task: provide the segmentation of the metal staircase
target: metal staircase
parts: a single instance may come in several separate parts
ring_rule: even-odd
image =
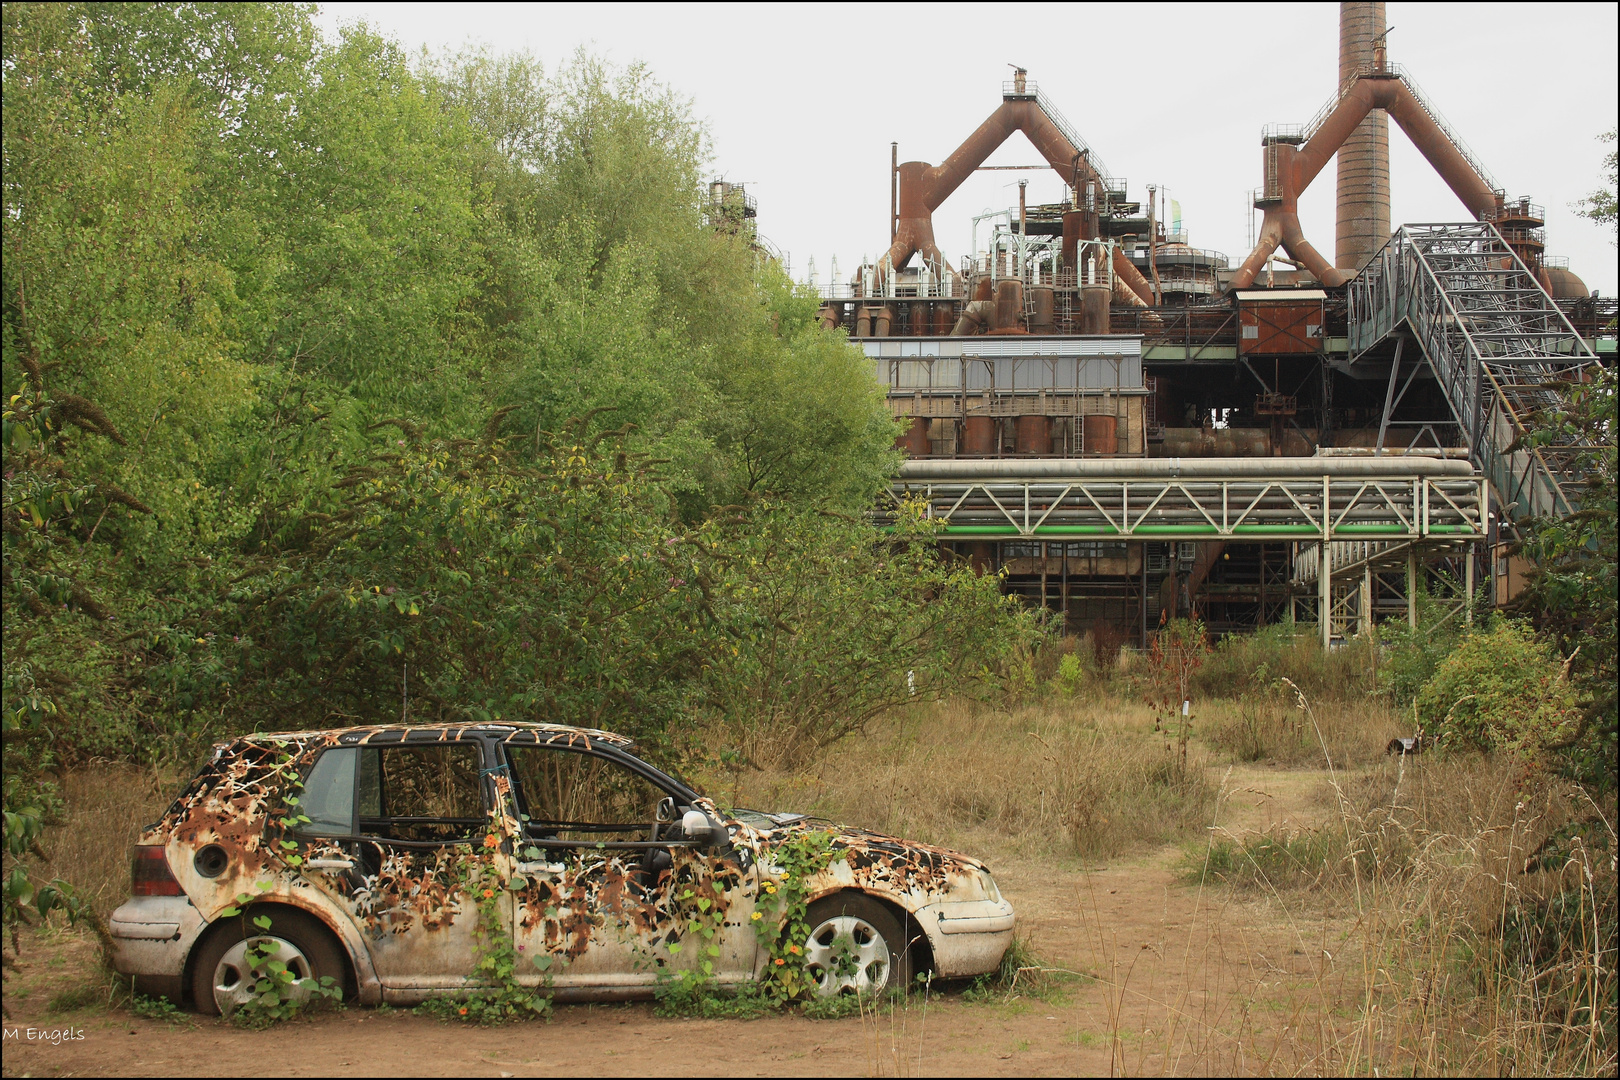
[[[1471,458],[1493,485],[1507,523],[1534,517],[1562,516],[1573,512],[1579,446],[1520,447],[1527,424],[1537,412],[1557,408],[1561,401],[1549,383],[1587,378],[1599,360],[1490,222],[1403,226],[1348,287],[1351,357],[1359,357],[1405,327],[1422,349],[1467,440]]]

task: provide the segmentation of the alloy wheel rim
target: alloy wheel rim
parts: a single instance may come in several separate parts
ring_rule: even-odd
[[[819,997],[831,997],[846,993],[873,996],[881,992],[888,984],[892,961],[889,949],[882,935],[866,920],[851,915],[839,915],[824,920],[811,931],[805,946],[806,972],[815,984]]]
[[[314,972],[309,960],[296,945],[286,939],[270,935],[257,935],[236,943],[222,956],[215,969],[211,983],[215,1002],[222,1014],[228,1016],[257,997],[256,984],[271,973],[266,968],[270,960],[280,960],[294,976],[295,982],[283,992],[282,1001],[300,1005],[308,1001]],[[247,955],[250,948],[270,956],[260,958],[256,965],[250,963]]]

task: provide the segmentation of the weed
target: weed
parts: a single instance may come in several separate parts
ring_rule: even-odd
[[[53,1013],[72,1012],[95,1006],[101,1002],[104,996],[102,988],[87,984],[73,987],[57,994],[50,999],[47,1005],[48,1011]]]
[[[189,1023],[183,1011],[167,998],[147,996],[136,992],[130,1000],[130,1010],[137,1016],[145,1019],[174,1024],[182,1024]]]
[[[661,979],[655,989],[655,1014],[660,1016],[711,1019],[754,1019],[775,1011],[781,1003],[766,990],[755,984],[745,984],[732,988],[719,988],[711,984],[673,979]]]
[[[804,1001],[801,1008],[804,1016],[810,1019],[823,1020],[835,1020],[844,1019],[860,1013],[871,1004],[853,993],[828,997],[813,997]]]

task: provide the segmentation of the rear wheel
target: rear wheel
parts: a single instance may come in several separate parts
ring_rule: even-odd
[[[255,985],[272,962],[280,962],[298,981],[287,998],[301,1004],[310,999],[313,987],[329,976],[339,989],[345,985],[346,965],[341,949],[324,926],[311,915],[283,908],[247,908],[242,915],[222,921],[201,945],[192,970],[191,985],[194,1008],[207,1015],[229,1015],[253,998]],[[256,926],[253,920],[268,915],[269,927]]]
[[[810,904],[806,918],[811,928],[805,944],[805,968],[819,998],[856,993],[864,997],[877,997],[892,989],[908,986],[913,973],[909,945],[894,914],[882,904],[864,893],[839,893]]]

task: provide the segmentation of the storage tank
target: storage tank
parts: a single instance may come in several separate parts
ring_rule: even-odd
[[[1023,286],[1021,281],[1009,278],[998,281],[995,287],[995,330],[1008,330],[1021,328],[1023,321]]]
[[[1024,415],[1017,417],[1015,428],[1015,452],[1020,455],[1039,456],[1050,456],[1052,451],[1051,428],[1051,419],[1043,415]]]
[[[1110,333],[1110,309],[1112,290],[1106,286],[1085,286],[1081,292],[1081,333],[1089,335],[1105,335]]]
[[[1032,312],[1030,316],[1028,328],[1032,334],[1049,334],[1055,332],[1054,310],[1055,306],[1055,292],[1051,286],[1031,286],[1030,293]]]
[[[909,457],[924,457],[930,455],[931,447],[929,436],[929,420],[925,417],[910,417],[908,427],[896,441],[896,448],[904,450]]]
[[[979,457],[994,456],[999,452],[999,441],[996,421],[994,417],[979,415],[970,415],[963,420],[962,455]]]
[[[1097,455],[1106,456],[1116,454],[1118,449],[1117,432],[1117,417],[1112,414],[1086,415],[1082,419],[1082,453],[1086,455]]]

